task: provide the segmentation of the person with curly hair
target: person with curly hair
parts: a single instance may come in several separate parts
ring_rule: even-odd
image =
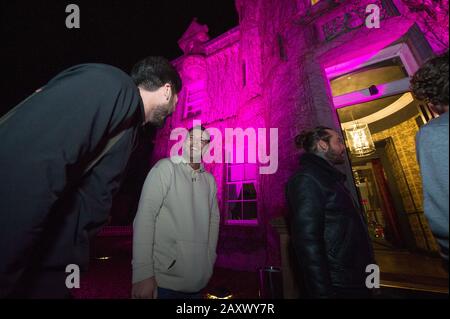
[[[411,89],[416,98],[422,100],[439,116],[422,127],[416,135],[416,150],[421,172],[423,185],[424,212],[428,220],[434,236],[439,246],[446,270],[448,270],[449,226],[449,105],[449,73],[448,52],[441,56],[431,59],[418,70],[411,80]]]

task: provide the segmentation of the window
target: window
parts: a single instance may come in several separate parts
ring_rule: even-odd
[[[410,81],[409,76],[413,75],[418,68],[411,51],[406,44],[398,44],[382,50],[373,56],[364,56],[326,69],[333,97],[334,107],[339,108],[351,105],[373,101],[385,97],[395,95],[409,91]]]
[[[242,22],[245,18],[245,5],[241,5],[240,8],[240,22]]]
[[[245,87],[247,83],[247,68],[245,60],[242,65],[242,79],[243,87]]]
[[[201,81],[202,82],[198,82],[188,85],[187,88],[185,102],[184,114],[184,118],[188,118],[193,117],[201,113],[206,100],[206,96],[205,83]]]
[[[279,56],[282,61],[286,61],[287,59],[286,53],[283,41],[283,36],[282,38],[281,34],[277,34],[277,40],[279,52]]]
[[[256,184],[257,168],[256,164],[227,164],[226,181],[227,224],[240,224],[257,225],[257,199]]]
[[[371,87],[373,85],[377,86],[388,83],[407,78],[408,74],[400,58],[401,57],[395,57],[376,63],[375,63],[357,70],[353,70],[349,73],[340,76],[330,80],[331,89],[332,89],[333,96],[339,96]]]

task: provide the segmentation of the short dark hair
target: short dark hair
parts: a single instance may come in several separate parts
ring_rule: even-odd
[[[134,65],[131,72],[131,76],[133,80],[138,87],[140,86],[149,91],[154,91],[165,85],[167,83],[171,85],[175,93],[177,94],[181,91],[182,85],[182,81],[178,72],[172,64],[166,58],[157,56],[151,56],[143,59]]]
[[[317,151],[317,143],[321,140],[328,142],[330,141],[331,135],[327,130],[332,130],[331,128],[323,126],[318,126],[311,130],[305,130],[303,131],[295,137],[295,143],[297,147],[303,149],[309,153],[313,153]]]
[[[448,60],[449,56],[448,50],[446,53],[440,56],[433,58],[428,61],[416,72],[411,81],[411,89],[416,98],[423,100],[437,106],[444,106],[449,105],[449,64]]]

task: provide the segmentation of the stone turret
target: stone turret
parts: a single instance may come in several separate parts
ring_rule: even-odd
[[[194,18],[190,25],[178,42],[179,47],[180,47],[184,54],[200,54],[204,53],[204,44],[210,39],[208,33],[208,25],[202,25],[197,22],[197,18]]]

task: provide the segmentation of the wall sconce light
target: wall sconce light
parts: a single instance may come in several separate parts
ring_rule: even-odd
[[[369,88],[369,92],[371,96],[376,95],[380,92],[379,91],[376,85],[371,85]]]

